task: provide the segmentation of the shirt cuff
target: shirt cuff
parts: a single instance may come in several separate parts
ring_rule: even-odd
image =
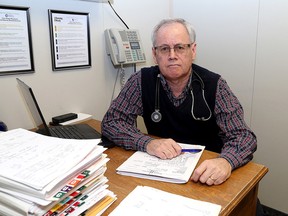
[[[223,158],[227,160],[230,164],[232,168],[232,170],[233,170],[241,166],[241,164],[237,158],[238,157],[236,157],[233,155],[229,153],[222,153],[218,156],[221,158]]]
[[[136,150],[142,151],[146,152],[146,148],[148,143],[152,140],[154,139],[149,136],[145,135],[141,134],[143,135],[140,135],[136,137],[134,137],[134,143],[136,143]]]

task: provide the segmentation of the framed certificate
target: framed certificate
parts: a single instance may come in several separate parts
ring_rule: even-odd
[[[52,58],[53,70],[62,70],[78,68],[91,67],[90,35],[89,26],[89,14],[87,13],[70,12],[64,11],[48,10],[49,16],[50,34],[51,42]]]
[[[23,73],[30,73],[34,72],[34,67],[32,45],[30,23],[29,12],[29,8],[20,7],[0,6],[0,75],[5,75]]]

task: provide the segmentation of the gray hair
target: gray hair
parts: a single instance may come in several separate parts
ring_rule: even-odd
[[[194,29],[190,23],[185,20],[181,18],[175,18],[171,19],[164,19],[159,22],[154,28],[152,34],[152,43],[154,48],[156,45],[156,38],[158,31],[162,26],[173,23],[179,23],[186,27],[188,33],[190,38],[190,42],[193,43],[195,42],[196,38],[196,34]]]

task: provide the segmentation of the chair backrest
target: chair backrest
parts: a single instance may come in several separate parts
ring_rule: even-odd
[[[8,129],[7,125],[2,121],[0,121],[0,131],[7,131]]]

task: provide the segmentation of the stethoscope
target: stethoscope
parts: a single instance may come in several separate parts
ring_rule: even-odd
[[[203,81],[199,74],[194,71],[192,73],[196,75],[198,79],[192,79],[191,86],[190,84],[190,89],[192,100],[191,109],[192,118],[198,121],[207,121],[211,118],[212,114],[211,110],[206,100],[205,93],[205,86]],[[207,117],[196,117],[194,113],[194,105],[195,99],[194,101],[193,85],[192,87],[193,82],[197,82],[196,81],[200,83],[202,92],[202,97],[207,108],[209,112],[209,116]],[[160,74],[157,75],[155,98],[155,110],[151,115],[151,117],[152,121],[156,123],[161,121],[162,117],[162,115],[160,112],[160,100],[159,96],[160,86]]]

